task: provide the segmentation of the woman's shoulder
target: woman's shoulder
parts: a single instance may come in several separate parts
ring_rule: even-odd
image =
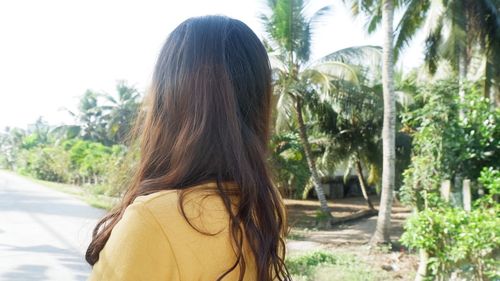
[[[170,190],[167,190],[157,191],[153,193],[145,195],[142,195],[135,198],[132,204],[142,203],[147,205],[156,200],[171,201],[176,201],[177,195],[178,190],[174,189]]]
[[[172,189],[156,191],[152,193],[146,195],[142,195],[135,198],[132,204],[141,202],[146,205],[154,205],[160,200],[161,205],[167,207],[174,203],[178,204],[177,203],[182,193],[182,197],[187,199],[189,201],[199,198],[208,199],[214,199],[212,195],[218,195],[218,191],[216,183],[211,181],[208,181],[181,189]],[[233,183],[224,183],[225,190],[233,191],[238,190],[236,185]]]
[[[191,222],[203,219],[211,223],[221,220],[225,221],[227,217],[227,209],[222,198],[219,193],[215,183],[209,182],[196,185],[183,189],[164,190],[145,195],[138,196],[131,205],[141,205],[157,220],[161,223],[177,221],[184,221],[187,217]],[[232,208],[236,208],[238,201],[238,197],[231,197]],[[234,185],[227,187],[232,190],[237,187]]]

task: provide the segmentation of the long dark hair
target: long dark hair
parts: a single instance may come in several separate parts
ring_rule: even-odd
[[[270,64],[265,48],[250,28],[241,21],[222,16],[203,16],[189,19],[180,24],[168,37],[157,60],[151,86],[147,95],[142,116],[138,118],[136,136],[140,144],[140,159],[133,178],[121,202],[96,224],[86,255],[87,262],[94,266],[113,228],[120,219],[125,209],[138,196],[149,194],[162,190],[175,189],[180,191],[180,206],[185,189],[207,181],[216,181],[218,193],[222,198],[230,217],[230,231],[232,239],[238,247],[237,260],[218,280],[220,280],[240,264],[240,281],[244,278],[245,260],[242,254],[243,234],[247,239],[255,258],[258,280],[289,280],[289,274],[284,263],[285,251],[284,238],[287,231],[286,214],[280,194],[273,185],[267,164],[270,121],[272,85]],[[235,213],[231,208],[231,190],[222,183],[229,181],[238,185],[239,204]]]

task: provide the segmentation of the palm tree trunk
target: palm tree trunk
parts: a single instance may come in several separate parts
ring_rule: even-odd
[[[395,106],[393,74],[393,21],[394,11],[393,0],[383,0],[382,16],[384,40],[383,47],[383,56],[382,77],[383,89],[384,111],[382,136],[383,140],[383,161],[382,184],[381,197],[376,229],[370,242],[372,245],[390,242],[390,231],[393,194],[395,175],[395,115],[396,113]]]
[[[374,207],[371,201],[368,196],[366,188],[365,180],[363,174],[361,164],[359,160],[356,160],[355,167],[358,178],[363,195],[364,198],[370,210],[374,210]]]
[[[304,148],[305,155],[311,175],[312,181],[317,195],[320,203],[322,212],[331,218],[331,211],[328,205],[323,188],[322,188],[320,179],[316,169],[314,158],[313,160],[310,144],[308,138],[307,131],[304,122],[302,112],[302,102],[301,98],[296,98],[296,108],[298,122],[299,132],[299,136],[301,141]]]

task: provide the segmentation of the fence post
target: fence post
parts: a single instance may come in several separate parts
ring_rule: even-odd
[[[463,191],[462,189],[463,197],[463,206],[465,211],[470,212],[471,210],[471,194],[470,179],[464,179],[463,184]]]
[[[451,188],[451,181],[449,180],[444,180],[441,184],[440,193],[441,191],[441,197],[447,202],[451,201],[450,200]]]

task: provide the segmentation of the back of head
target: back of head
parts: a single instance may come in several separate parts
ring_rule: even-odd
[[[239,247],[239,259],[227,271],[232,271],[239,264],[244,274],[245,263],[241,250],[242,246],[241,233],[245,233],[254,254],[259,280],[285,280],[289,277],[283,261],[285,249],[283,239],[286,229],[286,219],[279,194],[272,184],[266,160],[271,106],[271,70],[266,50],[256,35],[243,22],[223,16],[206,16],[189,19],[180,24],[168,37],[157,60],[151,86],[144,105],[143,115],[138,119],[137,136],[140,141],[140,159],[134,176],[121,204],[100,221],[94,231],[94,236],[87,252],[87,261],[91,264],[95,263],[110,234],[112,228],[120,218],[125,208],[138,196],[168,189],[184,189],[209,180],[216,181],[221,196],[231,217],[231,237]],[[237,212],[232,213],[229,198],[229,190],[224,188],[223,181],[233,181],[238,186],[239,206]]]
[[[176,187],[190,185],[204,179],[220,177],[229,180],[237,180],[238,174],[247,169],[257,167],[242,167],[237,165],[247,162],[256,162],[251,158],[265,154],[268,136],[271,89],[271,73],[267,53],[256,35],[243,22],[218,15],[187,19],[171,33],[162,50],[156,65],[147,106],[148,113],[142,131],[145,136],[142,149],[144,165],[150,167],[144,171],[143,179],[150,180],[160,179],[161,188],[165,187],[165,178]]]

